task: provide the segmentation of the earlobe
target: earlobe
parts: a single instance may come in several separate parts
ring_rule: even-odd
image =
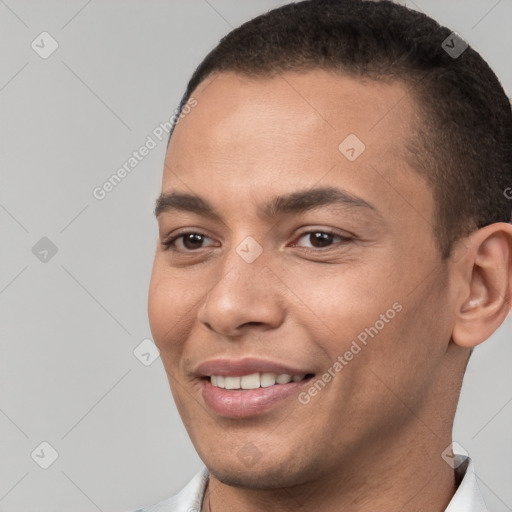
[[[474,347],[489,338],[505,319],[511,308],[512,284],[512,225],[504,223],[494,223],[479,230],[470,235],[465,243],[468,249],[464,257],[454,264],[457,268],[457,274],[462,292],[456,312],[456,318],[452,334],[452,340],[457,345],[469,348]]]

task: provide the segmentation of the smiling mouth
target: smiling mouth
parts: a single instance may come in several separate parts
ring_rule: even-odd
[[[270,387],[276,385],[283,385],[292,382],[296,383],[308,380],[312,378],[315,374],[305,374],[295,375],[258,372],[240,376],[211,375],[203,378],[208,381],[215,387],[228,390],[239,391]]]

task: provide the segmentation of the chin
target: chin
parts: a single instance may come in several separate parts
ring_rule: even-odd
[[[297,467],[291,467],[289,460],[281,461],[268,461],[263,457],[250,467],[239,461],[230,463],[226,460],[206,460],[206,465],[210,473],[218,480],[224,484],[234,487],[263,490],[280,489],[300,485],[305,483],[314,479],[314,473],[313,469],[297,465],[297,461],[295,461]]]
[[[296,485],[297,481],[288,473],[283,470],[276,473],[274,471],[270,472],[265,468],[261,471],[254,472],[253,469],[234,470],[230,471],[229,469],[223,468],[219,470],[214,467],[208,470],[215,478],[224,484],[234,487],[263,490],[279,489],[291,486]]]

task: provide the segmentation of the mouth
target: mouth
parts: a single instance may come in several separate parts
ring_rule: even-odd
[[[301,389],[308,385],[314,374],[277,374],[268,372],[262,373],[258,372],[244,375],[211,375],[200,378],[202,397],[208,409],[218,416],[237,419],[259,416],[266,412],[277,409],[278,405],[282,407],[288,402],[293,408],[293,399],[296,403],[296,407],[301,406],[297,400],[297,396]]]
[[[192,370],[199,382],[203,401],[208,409],[216,415],[231,418],[246,418],[258,415],[268,411],[277,410],[277,404],[288,407],[293,407],[295,397],[295,405],[300,406],[297,395],[309,382],[315,375],[308,367],[296,363],[290,365],[283,363],[284,358],[272,360],[253,357],[243,358],[214,358],[203,362]]]

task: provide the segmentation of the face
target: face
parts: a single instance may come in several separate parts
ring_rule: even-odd
[[[202,83],[193,94],[197,104],[177,125],[166,157],[158,219],[159,236],[149,293],[149,320],[179,412],[200,457],[219,480],[236,485],[271,488],[307,482],[351,464],[360,464],[407,432],[418,428],[418,418],[431,413],[433,384],[438,380],[450,335],[452,315],[447,267],[441,260],[433,235],[434,201],[429,187],[406,162],[406,143],[415,113],[413,100],[404,84],[363,81],[319,71],[283,74],[279,77],[253,79],[225,72]]]

